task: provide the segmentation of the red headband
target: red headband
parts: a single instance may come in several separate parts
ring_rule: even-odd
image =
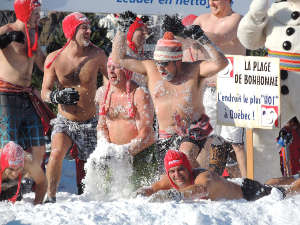
[[[17,18],[25,24],[25,29],[27,41],[28,49],[28,54],[27,52],[28,57],[32,57],[33,56],[32,51],[36,51],[37,50],[38,42],[38,27],[36,24],[35,31],[35,41],[33,46],[31,49],[31,43],[28,29],[27,25],[28,21],[29,20],[33,10],[36,8],[41,6],[41,5],[38,0],[15,0],[14,5],[15,13]]]
[[[172,180],[169,175],[169,169],[178,166],[184,166],[189,172],[191,176],[192,174],[192,168],[190,163],[186,156],[183,152],[175,150],[168,150],[164,158],[164,164],[166,172],[167,175],[170,181],[172,186],[176,189],[178,189],[178,187]]]

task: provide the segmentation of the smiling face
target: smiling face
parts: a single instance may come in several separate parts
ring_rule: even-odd
[[[190,174],[188,170],[182,165],[178,166],[176,166],[169,169],[168,174],[170,178],[179,189],[182,188],[184,188],[190,185]]]
[[[159,72],[164,80],[171,81],[175,78],[177,69],[175,61],[155,61],[155,63]]]
[[[80,46],[87,47],[89,45],[90,41],[91,29],[89,24],[88,23],[84,23],[80,25],[79,25],[77,29],[76,36],[75,34],[75,39]]]

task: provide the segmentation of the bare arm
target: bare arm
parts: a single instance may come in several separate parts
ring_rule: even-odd
[[[161,190],[168,190],[174,188],[171,185],[171,184],[167,175],[162,175],[159,181],[158,181],[151,185],[151,187],[144,187],[138,190],[138,193],[144,196],[150,196],[155,193]]]
[[[201,61],[199,65],[199,75],[203,77],[209,77],[214,75],[226,67],[228,63],[227,59],[221,51],[217,49],[213,43],[209,41],[207,44],[202,45],[208,54],[210,58],[207,60]]]
[[[39,46],[36,52],[36,53],[34,61],[35,63],[41,71],[44,71],[44,67],[45,59],[46,59],[45,55],[41,49],[40,46]]]
[[[25,163],[24,167],[26,172],[28,172],[30,177],[34,180],[36,186],[35,187],[35,197],[34,204],[41,204],[43,201],[47,188],[47,182],[46,177],[39,164],[33,161],[29,155],[25,156]]]
[[[43,101],[51,103],[50,102],[50,94],[53,88],[56,81],[57,81],[57,77],[55,71],[55,66],[53,65],[49,67],[51,68],[46,68],[46,65],[49,63],[56,52],[56,51],[47,56],[45,63],[44,70],[44,74],[42,86],[41,95]]]
[[[154,143],[154,132],[153,128],[154,112],[153,104],[152,104],[150,95],[143,90],[142,88],[138,88],[135,93],[134,100],[135,98],[136,106],[136,122],[138,130],[138,133],[137,137],[130,142],[129,150],[130,154],[134,156],[146,148]]]
[[[97,128],[97,139],[103,138],[103,137],[109,142],[111,142],[109,136],[109,132],[106,121],[106,115],[100,115],[100,113],[102,109],[105,90],[107,87],[107,85],[103,86],[102,86],[97,90],[95,98],[95,101],[98,106],[99,110],[99,116]]]
[[[147,75],[146,67],[145,64],[145,60],[138,60],[134,58],[130,57],[126,55],[126,34],[122,32],[118,31],[113,41],[112,54],[112,60],[116,63],[129,70],[140,74]]]
[[[103,81],[106,78],[108,78],[107,71],[107,60],[108,60],[106,55],[104,51],[102,49],[100,50],[99,51],[99,64],[100,62],[99,70],[104,77],[103,76]]]

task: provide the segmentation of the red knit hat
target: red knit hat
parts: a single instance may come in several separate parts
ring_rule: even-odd
[[[184,17],[181,21],[184,26],[188,26],[192,25],[194,21],[197,17],[197,16],[193,14],[189,14],[188,16]]]
[[[163,38],[158,40],[155,48],[154,55],[154,60],[165,61],[174,61],[181,60],[183,55],[182,48],[182,44],[180,41],[176,40],[172,32],[165,32]]]
[[[146,26],[143,22],[139,17],[136,17],[136,20],[131,25],[129,28],[128,32],[127,33],[127,39],[128,45],[136,54],[138,51],[134,43],[133,41],[132,43],[132,40],[134,33],[137,29],[141,27]]]
[[[40,2],[37,0],[15,0],[14,4],[14,8],[16,16],[17,19],[21,21],[25,24],[25,29],[27,41],[28,49],[28,57],[32,57],[33,56],[32,51],[36,51],[37,50],[38,40],[38,27],[36,24],[35,31],[35,41],[33,46],[31,49],[31,43],[28,29],[27,24],[34,9],[41,6]]]
[[[132,72],[124,68],[121,69],[124,71],[126,79],[126,91],[128,100],[129,108],[128,114],[130,118],[134,118],[135,116],[135,111],[133,105],[133,95],[131,98],[130,93],[130,85],[132,74]],[[102,105],[100,110],[98,114],[102,116],[107,114],[108,109],[106,109],[106,102],[110,88],[111,85],[110,82],[109,82],[106,89]],[[109,57],[107,63],[107,65],[115,65],[115,63],[113,62],[111,57]]]
[[[191,176],[192,174],[192,168],[190,163],[187,157],[183,152],[175,150],[168,150],[164,158],[164,164],[166,172],[167,175],[170,181],[172,186],[176,189],[178,189],[177,185],[173,182],[169,175],[169,169],[178,166],[184,166],[189,172]],[[191,178],[192,180],[192,175]]]
[[[49,68],[55,60],[67,46],[70,42],[74,36],[76,32],[78,26],[85,23],[88,24],[90,23],[87,17],[84,15],[78,12],[75,12],[68,15],[63,19],[62,24],[63,31],[65,36],[68,41],[67,42],[60,50],[55,56],[46,66],[46,68]]]
[[[1,166],[0,173],[0,194],[2,190],[1,188],[2,180],[2,175],[6,168],[15,168],[24,167],[24,152],[23,148],[19,145],[11,141],[9,141],[0,152],[0,168]],[[22,175],[20,174],[19,178],[18,187],[16,194],[10,199],[9,200],[13,202],[15,202],[19,192],[20,188],[21,179]]]

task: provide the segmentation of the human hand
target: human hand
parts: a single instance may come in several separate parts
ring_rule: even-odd
[[[131,24],[135,21],[136,17],[136,14],[135,14],[130,11],[125,11],[125,12],[120,14],[118,20],[118,28],[121,32],[126,33],[128,30]]]
[[[185,28],[181,21],[181,20],[178,15],[176,15],[176,14],[172,16],[166,15],[165,14],[162,20],[162,30],[165,32],[170,31],[168,32],[172,32],[175,35],[181,36],[184,29]]]
[[[151,186],[145,186],[140,188],[136,191],[136,195],[147,196],[147,197],[153,194],[154,192]]]
[[[188,27],[183,31],[183,32],[185,36],[192,38],[193,40],[197,40],[200,44],[204,45],[210,42],[210,41],[202,29],[199,25],[192,25]]]
[[[55,90],[51,92],[50,96],[50,100],[52,103],[59,104],[72,105],[76,105],[79,100],[80,97],[78,91],[73,88],[64,88],[66,89],[59,90]]]
[[[253,17],[257,22],[263,22],[267,16],[267,13],[269,4],[269,0],[253,0],[251,4],[250,3],[249,11]]]

